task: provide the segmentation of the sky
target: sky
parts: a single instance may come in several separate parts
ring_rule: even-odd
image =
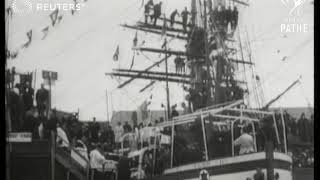
[[[26,34],[31,28],[33,32],[32,44],[27,48],[20,50],[17,58],[8,62],[9,67],[15,66],[18,72],[27,72],[36,71],[36,79],[35,88],[39,88],[43,80],[41,76],[41,70],[49,70],[58,72],[58,79],[52,87],[52,107],[69,112],[75,112],[80,110],[80,120],[88,120],[95,116],[98,120],[106,120],[111,117],[112,111],[127,110],[136,110],[141,103],[152,95],[151,109],[161,109],[161,103],[166,103],[165,82],[158,82],[152,87],[142,93],[138,92],[150,81],[135,80],[124,88],[116,89],[120,82],[124,82],[126,78],[117,79],[105,76],[105,72],[110,72],[115,68],[129,68],[133,57],[132,44],[136,31],[122,28],[120,24],[134,24],[137,20],[143,21],[142,0],[88,0],[81,9],[72,16],[70,11],[59,11],[64,16],[60,23],[52,27],[49,15],[52,11],[33,11],[29,13],[14,13],[8,26],[8,45],[11,50],[19,49],[22,44],[28,40]],[[276,107],[290,107],[313,106],[314,92],[314,66],[313,5],[307,1],[302,7],[298,24],[308,24],[310,27],[308,32],[293,32],[285,33],[281,32],[281,24],[285,24],[290,17],[288,8],[279,0],[262,0],[256,1],[252,0],[249,7],[240,6],[239,29],[242,41],[248,38],[252,51],[252,59],[255,64],[253,71],[259,75],[265,101],[269,101],[280,93],[301,75],[301,83],[286,94],[278,101],[271,106]],[[135,56],[133,69],[142,70],[164,57],[148,53],[141,53]],[[182,10],[185,6],[190,8],[191,0],[163,0],[165,14],[169,14],[175,9]],[[138,32],[138,44],[145,40],[145,46],[158,48],[164,41],[159,36]],[[178,103],[178,109],[186,94],[179,85],[170,83],[170,98],[171,104]],[[29,0],[34,4],[35,2],[66,3],[72,4],[73,0]],[[170,48],[177,50],[183,50],[183,43],[174,40],[169,44]],[[119,60],[115,62],[112,57],[118,44],[120,52]],[[41,30],[49,25],[49,31],[47,37],[42,40],[43,34]],[[173,58],[169,63],[169,71],[174,71]],[[154,69],[156,71],[164,71],[164,64]],[[26,0],[16,0],[17,5]],[[6,0],[7,7],[13,0]],[[247,78],[251,74],[247,72]]]

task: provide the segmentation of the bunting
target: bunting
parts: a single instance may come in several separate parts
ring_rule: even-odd
[[[143,102],[139,107],[138,110],[139,111],[141,116],[141,120],[143,121],[148,118],[149,114],[148,107],[151,103],[152,96],[151,94],[149,101],[148,99],[144,101]]]
[[[52,26],[54,26],[57,20],[58,14],[58,9],[55,10],[49,15],[52,22]]]
[[[113,56],[113,59],[114,61],[118,61],[119,55],[119,45],[118,45],[116,50]]]
[[[63,18],[63,15],[59,15],[59,9],[57,8],[49,15],[51,22],[52,26],[54,26],[58,23],[60,23]],[[28,38],[28,41],[21,45],[20,48],[28,48],[30,45],[32,41],[33,31],[31,30],[26,33]],[[17,51],[13,52],[9,50],[6,50],[6,57],[9,58],[15,58],[18,56],[19,52]],[[48,34],[49,30],[49,26],[45,26],[41,31],[43,33],[42,40],[46,38]],[[12,18],[13,12],[12,7],[9,7],[5,9],[5,13],[6,13],[8,17]],[[118,46],[116,52],[114,55],[114,60],[116,61],[118,60],[119,52],[119,48]],[[137,35],[136,35],[134,42],[136,46],[138,41]],[[73,0],[76,8],[78,4],[77,0]],[[75,10],[72,10],[72,15],[74,14]],[[85,0],[82,2],[86,2],[88,0]]]

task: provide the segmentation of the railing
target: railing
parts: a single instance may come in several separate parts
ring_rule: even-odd
[[[90,164],[89,159],[85,157],[75,148],[70,143],[66,141],[62,138],[60,136],[60,139],[65,143],[69,145],[67,147],[63,146],[66,148],[67,148],[68,152],[67,152],[62,149],[64,147],[58,147],[56,144],[56,137],[58,137],[58,134],[56,134],[53,132],[51,133],[52,137],[52,143],[53,147],[51,148],[54,148],[55,154],[58,154],[56,153],[57,149],[58,151],[63,153],[72,159],[73,164],[77,166],[78,169],[81,169],[82,172],[86,172],[85,173],[86,180],[89,180]],[[81,164],[75,159],[71,156],[71,152],[75,153],[79,158],[80,156],[81,161],[85,162],[85,166],[84,166]]]
[[[81,169],[82,173],[85,172],[85,179],[88,180],[94,180],[94,172],[93,170],[90,177],[90,172],[91,168],[89,158],[85,157],[71,144],[66,141],[60,137],[60,138],[64,143],[69,144],[66,148],[68,149],[68,152],[67,152],[62,149],[64,147],[61,147],[60,152],[62,152],[71,158],[74,165],[75,165],[79,168],[77,169]],[[85,162],[85,166],[79,162],[71,156],[71,152],[75,153],[80,159],[81,161]],[[118,174],[117,169],[114,169],[110,172],[114,173],[114,180],[117,180]],[[106,172],[106,167],[108,163],[108,162],[103,163],[102,172]],[[58,135],[55,135],[54,131],[52,134],[54,145],[56,142],[56,137],[58,137]],[[56,150],[60,149],[55,144],[54,149]]]

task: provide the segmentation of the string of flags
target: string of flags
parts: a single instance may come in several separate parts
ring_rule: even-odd
[[[30,46],[32,43],[33,38],[33,34],[36,33],[33,29],[30,29],[26,34],[28,38],[27,42],[23,43],[20,47],[19,49],[13,50],[6,49],[6,55],[7,59],[15,59],[18,55],[20,50],[23,49],[30,47]],[[61,22],[63,18],[63,14],[60,13],[58,8],[53,11],[53,12],[49,14],[49,17],[51,22],[51,26],[53,27]],[[41,39],[42,40],[44,40],[47,36],[49,33],[50,28],[50,24],[40,29],[40,31],[43,35]],[[13,12],[11,5],[10,7],[6,8],[6,13],[8,17],[12,18]],[[74,7],[76,7],[79,5],[80,5],[78,1],[87,2],[87,0],[73,0],[75,5]],[[76,8],[72,9],[71,8],[71,13],[73,16],[76,10]]]

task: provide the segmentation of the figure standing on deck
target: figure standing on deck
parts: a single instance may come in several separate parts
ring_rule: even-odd
[[[239,154],[242,155],[240,154],[245,154],[254,152],[254,141],[252,136],[248,134],[247,129],[245,126],[242,130],[241,135],[241,136],[234,141],[234,145],[236,146],[240,146],[240,149]]]
[[[153,20],[154,18],[154,27],[156,25],[157,21],[157,20],[161,15],[161,10],[162,2],[160,2],[154,6],[154,13],[152,17]]]
[[[26,111],[30,110],[33,106],[34,90],[31,86],[30,82],[28,81],[27,80],[26,85],[23,89],[23,98],[25,110]]]
[[[184,31],[187,32],[187,27],[188,15],[191,14],[187,9],[187,7],[185,7],[184,11],[181,12],[182,19],[182,23]]]
[[[37,107],[39,115],[39,116],[43,116],[46,114],[44,114],[48,106],[49,102],[49,92],[48,90],[44,88],[44,84],[41,84],[41,89],[39,89],[36,93],[36,97]]]
[[[226,17],[226,27],[225,27],[228,33],[228,28],[229,30],[228,26],[229,28],[229,24],[231,24],[232,16],[232,10],[230,5],[227,10],[226,8],[226,13],[225,11]]]
[[[177,9],[171,13],[170,18],[170,26],[173,27],[175,21],[175,17],[176,15],[180,16],[180,15],[177,10]]]

